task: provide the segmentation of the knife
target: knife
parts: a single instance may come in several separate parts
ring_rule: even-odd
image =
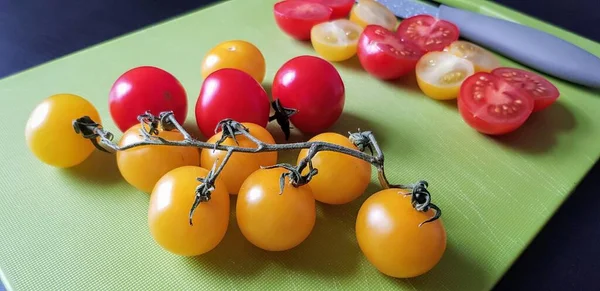
[[[600,88],[600,58],[573,44],[543,31],[527,26],[513,22],[443,5],[432,4],[410,0],[375,0],[390,9],[397,17],[405,19],[420,14],[428,14],[453,23],[459,28],[461,37],[471,41],[507,57],[526,66],[555,77],[577,84],[593,88]]]

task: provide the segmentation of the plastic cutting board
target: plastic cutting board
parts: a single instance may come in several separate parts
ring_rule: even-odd
[[[357,246],[354,234],[355,217],[363,198],[349,205],[334,207],[319,206],[318,221],[313,233],[301,246],[287,252],[269,253],[255,248],[243,238],[233,219],[225,239],[216,249],[199,258],[182,258],[163,251],[151,238],[146,223],[148,196],[134,190],[119,176],[113,156],[98,152],[82,165],[70,170],[58,170],[40,163],[27,150],[24,138],[25,122],[32,108],[45,97],[60,92],[70,92],[89,98],[100,111],[106,128],[120,136],[108,113],[107,96],[113,81],[124,71],[138,65],[154,65],[166,69],[179,78],[187,90],[190,104],[189,122],[193,123],[193,106],[201,85],[200,64],[205,53],[219,42],[232,39],[244,39],[256,44],[264,52],[268,67],[265,87],[281,64],[295,56],[315,53],[310,46],[292,40],[276,28],[271,8],[275,0],[231,0],[118,38],[23,72],[0,81],[0,96],[8,101],[0,108],[2,141],[0,186],[0,273],[9,290],[89,290],[124,289],[147,290],[236,289],[291,290],[341,289],[348,290],[386,289],[405,290],[483,290],[492,288],[600,156],[599,93],[552,79],[562,92],[559,101],[548,110],[536,114],[516,133],[500,138],[493,138],[476,133],[463,122],[452,102],[438,102],[422,95],[410,77],[393,84],[378,81],[359,68],[356,61],[335,64],[345,81],[347,92],[346,112],[332,130],[342,133],[359,128],[374,131],[385,153],[389,178],[396,182],[411,182],[422,178],[429,181],[434,201],[445,211],[442,218],[448,233],[448,248],[440,264],[424,276],[407,280],[391,279],[381,274],[367,262]],[[487,14],[504,17],[546,30],[600,55],[600,45],[489,2],[475,1],[468,5]],[[375,182],[364,196],[379,190]],[[502,58],[503,65],[519,66],[512,61]],[[282,156],[289,161],[295,153]],[[458,1],[443,1],[459,6]]]

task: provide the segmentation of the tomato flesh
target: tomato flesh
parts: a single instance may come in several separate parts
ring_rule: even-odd
[[[300,0],[287,0],[279,2],[274,5],[274,17],[279,28],[288,35],[299,40],[309,40],[312,27],[315,25],[329,20],[332,14],[332,8],[317,2],[312,2]]]
[[[356,5],[352,8],[349,19],[363,27],[370,25],[379,25],[386,28],[390,30],[395,30],[397,23],[397,19],[393,12],[388,8],[384,5],[374,0],[358,0]]]
[[[357,24],[346,19],[338,19],[332,21],[321,23],[313,27],[311,31],[311,41],[314,49],[320,56],[329,61],[341,61],[346,60],[354,56],[357,50],[358,40],[363,29]]]
[[[521,90],[513,86],[503,79],[490,73],[479,72],[466,79],[461,87],[458,99],[458,105],[459,111],[466,123],[478,131],[485,134],[494,135],[506,134],[515,130],[521,126],[528,118],[531,115],[534,105],[533,99]]]
[[[418,85],[424,94],[434,99],[443,100],[453,99],[457,97],[461,84],[466,78],[474,73],[474,67],[472,63],[466,59],[460,58],[448,52],[438,51],[433,51],[425,54],[417,63],[416,72],[417,81]]]
[[[334,20],[335,19],[339,19],[344,18],[348,16],[354,4],[354,0],[305,0],[311,2],[315,2],[323,4],[331,8],[332,12],[330,19]]]
[[[533,112],[538,112],[552,105],[559,97],[560,93],[557,87],[555,86],[549,81],[540,75],[532,72],[515,68],[501,67],[493,70],[492,74],[500,77],[512,85],[522,89],[526,91],[534,101],[534,107]]]
[[[441,51],[446,47],[459,38],[459,30],[457,26],[450,22],[436,18],[430,15],[418,15],[406,19],[401,22],[397,29],[396,34],[402,39],[410,41],[416,44],[424,51]]]
[[[399,38],[391,31],[379,25],[368,25],[364,30],[359,39],[357,53],[360,62],[362,66],[367,72],[376,77],[384,80],[395,79],[403,76],[414,70],[419,59],[424,53],[420,48],[410,42],[404,41]]]

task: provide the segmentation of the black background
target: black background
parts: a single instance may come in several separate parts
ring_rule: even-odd
[[[0,79],[7,76],[73,52],[146,26],[200,8],[215,0],[181,0],[177,1],[153,0],[0,0]],[[597,211],[600,207],[597,182],[600,177],[598,163],[496,286],[496,290],[600,290],[600,216]],[[600,42],[600,0],[568,0],[564,1],[540,0],[494,0],[497,2],[594,40]]]

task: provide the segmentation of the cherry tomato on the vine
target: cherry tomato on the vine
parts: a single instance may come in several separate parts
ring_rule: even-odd
[[[533,72],[515,68],[501,67],[493,70],[492,74],[500,77],[512,85],[522,89],[529,94],[534,101],[534,107],[533,112],[537,112],[546,108],[555,102],[558,98],[560,94],[558,88],[545,78],[540,75]]]
[[[355,0],[306,0],[304,1],[317,2],[326,5],[332,9],[332,13],[330,19],[335,20],[333,19],[347,18],[354,4]]]
[[[195,190],[201,184],[196,178],[205,178],[208,173],[206,169],[195,166],[185,166],[171,170],[160,178],[152,192],[148,210],[148,223],[151,234],[156,243],[169,252],[183,256],[195,256],[203,254],[215,248],[222,240],[228,228],[230,215],[230,198],[221,179],[217,177],[209,201],[201,202],[196,209],[192,218],[192,226],[189,222],[189,213],[195,199]]]
[[[344,204],[354,200],[364,193],[370,182],[371,174],[371,165],[366,161],[344,154],[331,151],[320,151],[311,159],[314,168],[318,169],[318,174],[314,176],[308,184],[309,185],[316,200],[328,204]],[[327,132],[315,136],[309,140],[310,142],[317,141],[326,142],[342,146],[354,150],[358,150],[356,146],[347,137],[337,133]],[[297,164],[308,155],[308,149],[301,150],[297,159]],[[308,174],[308,166],[303,173]]]
[[[278,155],[276,151],[271,152],[249,153],[242,153],[238,152],[232,154],[222,171],[219,175],[223,180],[230,194],[237,194],[241,185],[248,176],[263,166],[268,166],[276,164]],[[218,161],[217,167],[221,164],[226,155],[226,151],[207,149],[202,149],[201,154],[201,167],[209,169]],[[263,127],[252,123],[242,123],[248,130],[250,134],[265,143],[270,144],[275,144],[275,141],[269,131]],[[220,144],[227,146],[232,146],[236,145],[245,148],[257,148],[256,144],[242,134],[236,136],[236,142],[230,137]],[[207,142],[215,144],[222,136],[222,131],[211,137]]]
[[[72,94],[57,94],[46,98],[36,106],[30,114],[25,127],[25,138],[30,151],[41,161],[49,165],[60,168],[66,168],[75,166],[86,160],[95,149],[90,140],[86,139],[81,135],[75,132],[73,125],[73,120],[87,116],[97,123],[102,124],[100,117],[94,105],[87,100],[80,96]]]
[[[379,25],[368,25],[364,30],[359,39],[357,55],[362,66],[368,73],[380,79],[387,80],[399,78],[414,70],[419,59],[425,52],[411,42],[402,40],[389,30]]]
[[[163,111],[172,111],[176,119],[179,123],[183,124],[187,116],[188,105],[186,92],[181,83],[171,74],[163,69],[151,66],[140,66],[127,71],[120,76],[111,87],[109,98],[109,108],[111,116],[118,128],[123,132],[138,122],[137,116],[148,111],[156,115]]]
[[[262,249],[270,251],[283,251],[296,247],[306,239],[311,233],[316,221],[316,203],[309,186],[305,185],[297,187],[291,185],[288,177],[285,178],[283,193],[280,188],[280,176],[288,170],[280,168],[260,169],[251,174],[242,185],[237,198],[236,207],[236,218],[240,229],[245,238],[254,245]]]
[[[490,72],[494,69],[500,66],[500,62],[498,58],[493,54],[489,51],[484,48],[470,42],[461,40],[459,40],[452,43],[447,47],[444,50],[449,52],[459,57],[464,58],[470,61],[474,64],[476,72]]]
[[[166,146],[159,146],[147,145],[132,148],[125,150],[117,151],[116,156],[118,169],[125,180],[131,185],[143,192],[150,194],[156,183],[162,176],[173,169],[184,166],[200,166],[200,151],[194,147]],[[118,144],[121,147],[145,140],[141,134],[141,124],[138,123],[126,131],[121,138]],[[184,139],[183,135],[176,130],[170,131],[159,130],[158,137],[172,141],[180,141]],[[144,128],[148,129],[147,124]]]
[[[423,222],[431,218],[434,214],[432,208],[426,212],[417,211],[411,204],[411,197],[407,195],[405,190],[391,188],[380,191],[370,196],[361,206],[358,213],[355,227],[358,244],[361,250],[369,262],[381,272],[389,276],[399,278],[408,278],[421,275],[432,269],[441,260],[446,248],[446,232],[441,219],[420,225]]]
[[[328,21],[332,15],[333,9],[321,3],[301,0],[285,0],[279,2],[274,5],[274,17],[279,28],[288,35],[299,40],[310,40],[310,32],[313,26],[322,22]]]
[[[266,70],[266,64],[264,56],[258,48],[252,43],[242,40],[231,40],[220,43],[211,49],[205,56],[202,65],[202,77],[205,78],[210,74],[217,70],[224,68],[232,68],[241,70],[252,76],[257,82],[261,83],[264,78]]]
[[[393,12],[388,8],[382,4],[374,0],[359,0],[356,5],[352,8],[349,19],[363,27],[374,24],[384,27],[389,30],[394,31],[397,25],[397,19]]]
[[[230,118],[240,122],[248,122],[257,124],[261,126],[266,127],[269,120],[270,108],[270,101],[264,88],[251,76],[247,73],[237,69],[229,68],[223,68],[212,73],[204,80],[195,107],[195,112],[196,122],[202,134],[206,137],[214,135],[217,124],[223,119]]]
[[[302,132],[312,134],[319,134],[334,124],[342,114],[345,101],[345,88],[341,76],[332,64],[322,58],[305,55],[292,58],[282,65],[275,75],[272,87],[273,98],[278,99],[283,107],[299,110],[290,119],[293,125]]]
[[[346,60],[354,56],[357,50],[358,39],[362,31],[362,27],[346,19],[338,19],[331,21],[322,23],[315,25],[311,31],[311,40],[313,47],[318,54],[325,59],[331,61],[341,61]]]
[[[496,135],[504,134],[515,130],[525,123],[531,114],[534,107],[534,101],[529,95],[519,88],[513,86],[501,77],[489,73],[479,72],[467,78],[463,83],[460,90],[458,98],[458,108],[461,115],[466,123],[478,131],[485,134]]]
[[[418,15],[402,20],[395,33],[402,39],[408,40],[416,44],[424,51],[441,51],[459,38],[459,30],[457,26],[450,22],[436,18],[430,15]]]
[[[426,54],[418,61],[416,68],[416,75],[418,85],[424,94],[434,99],[442,100],[453,99],[457,97],[461,85],[465,79],[474,73],[474,67],[472,63],[466,59],[460,58],[448,52],[442,52],[434,51]]]

